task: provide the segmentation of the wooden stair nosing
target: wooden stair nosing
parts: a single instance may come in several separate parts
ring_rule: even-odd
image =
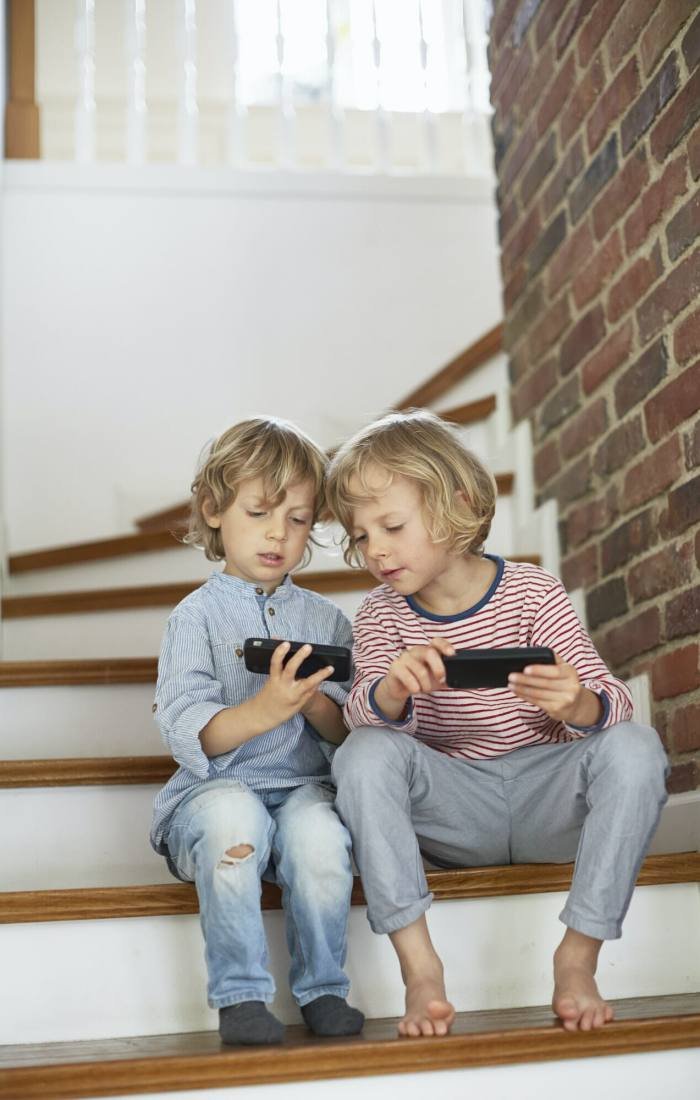
[[[251,1085],[446,1070],[688,1048],[700,1044],[700,997],[638,998],[613,1003],[617,1018],[601,1028],[586,1032],[566,1031],[549,1010],[540,1008],[458,1014],[450,1036],[403,1039],[396,1034],[396,1020],[367,1020],[362,1036],[319,1040],[299,1025],[286,1028],[285,1042],[272,1048],[225,1048],[215,1032],[48,1045],[53,1053],[50,1059],[33,1043],[34,1062],[17,1047],[9,1048],[0,1065],[0,1093],[15,1100],[68,1100],[93,1096]],[[650,1014],[645,1002],[657,1002],[657,1014]],[[15,1050],[16,1064],[9,1064]]]
[[[157,657],[144,657],[140,658],[107,658],[60,660],[0,660],[0,688],[45,686],[108,685],[146,683],[155,683],[157,676]]]
[[[463,352],[457,356],[432,376],[428,381],[409,393],[395,408],[400,411],[413,407],[423,407],[432,403],[465,377],[502,350],[503,340],[503,324],[498,324]]]
[[[488,396],[444,410],[440,410],[437,414],[443,420],[464,426],[484,420],[496,410],[497,402],[495,395]]]
[[[168,781],[178,767],[172,757],[165,755],[154,756],[53,758],[43,759],[0,760],[0,789],[12,789],[54,786],[73,786],[162,784]]]
[[[84,888],[61,890],[0,892],[0,924],[194,914],[199,911],[194,885],[182,883],[164,885]],[[570,886],[573,864],[521,864],[427,872],[428,885],[436,900],[448,900],[565,891]],[[638,886],[700,882],[700,852],[689,852],[647,857],[642,866],[637,882]],[[278,909],[280,904],[279,890],[274,884],[264,882],[262,893],[262,909]],[[352,894],[352,905],[365,905],[360,879],[355,878]]]
[[[4,597],[1,602],[2,618],[7,620],[37,616],[75,614],[165,606],[173,607],[205,582],[203,578],[197,581],[175,582],[166,584],[69,591]],[[322,593],[366,590],[377,583],[367,570],[345,568],[294,574],[294,581],[298,587]]]

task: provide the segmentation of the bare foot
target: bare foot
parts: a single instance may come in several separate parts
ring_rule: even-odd
[[[446,999],[444,984],[441,979],[426,978],[409,981],[406,987],[406,1013],[398,1025],[399,1034],[407,1037],[434,1036],[444,1036],[449,1032],[455,1016],[454,1006]]]
[[[554,955],[554,971],[555,985],[552,1005],[555,1013],[559,1016],[565,1029],[572,1031],[580,1030],[587,1031],[601,1026],[613,1019],[614,1011],[601,996],[594,978],[600,942],[569,929]]]

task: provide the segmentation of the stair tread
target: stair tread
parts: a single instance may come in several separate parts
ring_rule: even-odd
[[[79,888],[57,890],[0,892],[0,923],[27,923],[69,920],[190,915],[199,912],[195,886],[185,883],[140,886]],[[570,886],[573,864],[520,864],[434,871],[427,871],[428,885],[436,901],[566,891]],[[700,852],[688,852],[646,857],[637,880],[637,886],[700,882]],[[280,893],[274,884],[263,882],[262,905],[264,909],[280,908]],[[365,904],[360,880],[355,878],[351,904]]]
[[[0,1085],[17,1100],[25,1097],[92,1096],[109,1091],[116,1093],[225,1086],[445,1069],[690,1047],[700,1043],[700,993],[614,1000],[616,1018],[603,1028],[588,1032],[566,1032],[548,1006],[458,1013],[450,1036],[404,1040],[396,1035],[396,1019],[368,1019],[362,1036],[318,1040],[301,1025],[287,1027],[284,1043],[274,1047],[238,1049],[223,1047],[216,1032],[206,1032],[0,1047]]]
[[[0,660],[0,687],[18,687],[101,684],[105,685],[155,682],[157,675],[157,657],[128,658],[109,657],[105,658],[78,658],[66,660]]]

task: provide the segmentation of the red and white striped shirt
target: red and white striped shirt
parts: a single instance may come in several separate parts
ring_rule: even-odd
[[[527,745],[573,740],[632,717],[632,702],[627,686],[609,672],[575,613],[562,583],[547,571],[533,564],[509,562],[495,557],[499,572],[484,597],[473,607],[455,616],[435,616],[419,608],[411,597],[405,598],[384,584],[367,594],[353,622],[355,679],[343,713],[350,728],[384,725],[410,734],[439,751],[458,758],[477,759],[493,757]],[[406,719],[402,721],[387,721],[373,699],[375,686],[386,674],[392,662],[410,646],[426,644],[435,636],[445,637],[456,649],[548,646],[576,669],[582,684],[601,697],[605,713],[597,726],[585,728],[571,726],[551,717],[537,707],[518,698],[510,689],[450,690],[418,695],[410,701]]]

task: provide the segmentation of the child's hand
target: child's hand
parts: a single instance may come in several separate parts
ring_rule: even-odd
[[[313,650],[310,644],[303,645],[297,653],[284,664],[284,659],[289,651],[290,646],[288,642],[283,642],[275,648],[270,661],[270,672],[267,682],[258,694],[258,700],[263,709],[271,729],[281,725],[307,705],[314,695],[320,684],[332,674],[333,666],[327,666],[307,678],[296,679],[296,673],[303,662]]]
[[[419,645],[410,647],[392,663],[381,685],[383,695],[395,703],[399,703],[403,706],[410,696],[420,693],[429,693],[440,690],[448,690],[446,686],[446,672],[442,657],[455,655],[455,650],[444,638],[434,637],[428,645]]]
[[[510,673],[508,680],[509,686],[516,696],[538,707],[551,717],[564,722],[584,726],[596,725],[602,715],[602,705],[598,696],[593,692],[583,687],[573,666],[564,662],[560,656],[555,654],[556,665],[534,665],[526,667],[522,673]]]

